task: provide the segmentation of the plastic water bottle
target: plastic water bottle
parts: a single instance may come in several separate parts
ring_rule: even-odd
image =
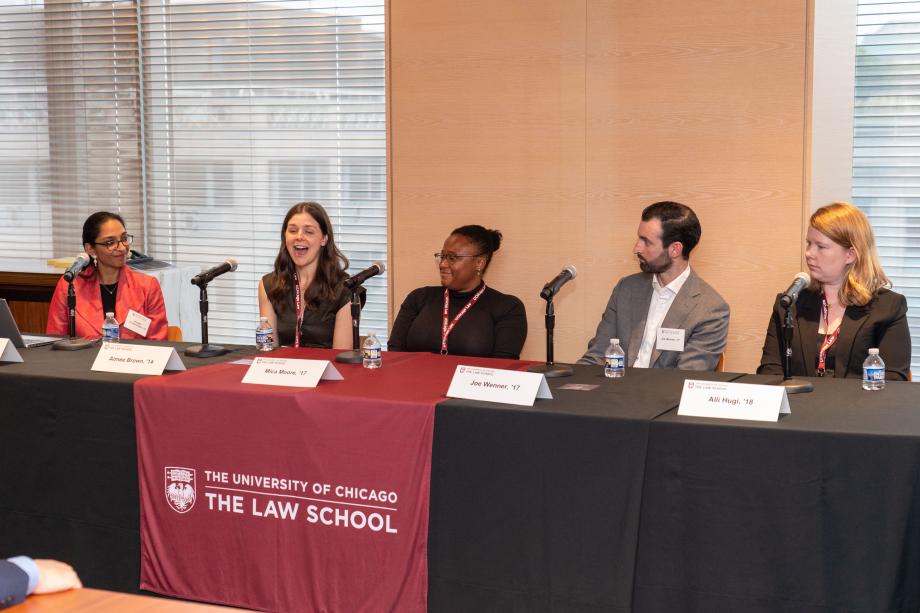
[[[120,327],[112,312],[107,312],[105,315],[105,319],[102,326],[103,337],[102,338],[103,342],[116,343],[120,342]]]
[[[273,327],[268,323],[268,317],[261,317],[260,322],[255,331],[256,339],[256,346],[259,352],[263,352],[272,351],[274,348]]]
[[[607,378],[622,378],[625,374],[625,354],[620,346],[618,338],[612,338],[605,352],[605,366],[604,373]]]
[[[862,386],[864,390],[875,391],[884,389],[885,385],[885,365],[879,354],[879,348],[870,348],[866,359],[863,364],[863,379]]]
[[[362,363],[364,368],[374,369],[382,367],[382,347],[374,332],[369,332],[362,346],[362,353],[363,359]]]

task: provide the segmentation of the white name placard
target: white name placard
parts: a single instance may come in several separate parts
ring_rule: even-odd
[[[22,358],[9,338],[0,338],[0,362],[23,362]]]
[[[327,360],[294,359],[263,357],[255,357],[242,380],[243,383],[295,387],[316,387],[320,380],[343,380],[341,373]]]
[[[450,397],[529,406],[533,405],[536,398],[553,399],[544,374],[472,366],[458,365],[446,395]]]
[[[790,409],[786,389],[782,386],[749,384],[692,380],[685,380],[678,411],[680,415],[762,421],[778,421],[780,414],[790,414]]]
[[[173,347],[167,347],[121,343],[109,343],[103,342],[91,369],[95,371],[149,375],[160,375],[164,370],[179,371],[185,371],[186,367]]]

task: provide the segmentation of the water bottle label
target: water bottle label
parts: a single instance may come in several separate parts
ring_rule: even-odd
[[[265,345],[273,343],[273,332],[272,328],[267,330],[258,330],[256,333],[256,345]]]
[[[622,370],[625,368],[625,356],[620,356],[614,357],[605,357],[605,369]]]
[[[119,328],[114,326],[104,326],[103,329],[103,341],[119,340],[119,333]]]
[[[382,357],[382,348],[363,348],[363,358],[370,360],[380,360]]]
[[[863,381],[884,381],[885,377],[885,368],[863,368]]]

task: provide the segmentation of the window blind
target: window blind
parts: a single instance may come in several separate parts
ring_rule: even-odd
[[[119,212],[125,217],[129,230],[139,235],[141,221],[136,8],[133,2],[48,0],[39,3],[22,0],[0,0],[0,257],[14,258],[71,256],[82,251],[81,224],[88,214],[101,208]]]
[[[149,237],[153,250],[178,263],[208,267],[231,255],[240,261],[239,269],[210,285],[209,333],[217,340],[251,343],[258,318],[257,283],[270,270],[281,243],[281,225],[287,208],[300,201],[318,201],[329,211],[339,248],[350,258],[352,273],[386,257],[384,25],[383,3],[308,2],[285,0],[240,2],[226,1],[151,0],[142,4],[144,86]],[[386,278],[368,281],[368,303],[362,315],[362,328],[386,334]]]
[[[896,290],[906,296],[908,303],[908,319],[912,334],[913,372],[920,372],[920,234],[920,3],[859,0],[857,16],[853,168],[853,202],[865,212],[872,222],[884,268]]]
[[[270,270],[281,243],[281,224],[287,208],[300,201],[319,201],[331,215],[337,243],[350,260],[351,274],[386,258],[384,12],[383,0],[275,1],[220,1],[156,0],[83,2],[0,0],[0,222],[0,257],[70,256],[81,250],[80,229],[87,214],[104,208],[122,213],[139,249],[180,266],[207,268],[233,256],[241,263],[237,272],[221,277],[210,285],[209,335],[212,341],[252,343],[258,317],[257,283]],[[368,301],[362,315],[362,333],[373,329],[385,341],[387,326],[386,276],[367,281]]]

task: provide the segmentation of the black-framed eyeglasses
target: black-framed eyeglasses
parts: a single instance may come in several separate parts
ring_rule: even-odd
[[[452,265],[462,258],[470,258],[479,257],[483,254],[462,254],[446,253],[438,252],[434,254],[434,257],[438,263],[443,261],[447,261],[447,263]]]
[[[103,247],[110,251],[114,250],[119,244],[124,244],[126,247],[132,244],[134,236],[126,233],[119,239],[112,238],[101,242],[94,243],[94,245]]]

